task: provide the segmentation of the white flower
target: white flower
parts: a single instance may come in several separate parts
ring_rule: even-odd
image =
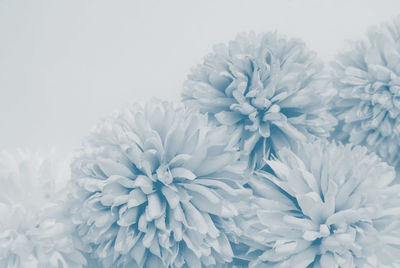
[[[228,237],[236,237],[240,232],[232,218],[238,214],[235,204],[248,199],[250,191],[241,187],[244,182],[242,174],[245,166],[238,161],[239,153],[230,143],[225,127],[212,127],[208,125],[207,118],[203,115],[191,113],[187,110],[171,103],[154,101],[144,106],[132,105],[120,111],[117,115],[102,122],[87,139],[81,151],[73,163],[72,215],[82,242],[92,248],[94,257],[99,258],[105,267],[195,267],[218,266],[232,261],[233,255]]]
[[[64,187],[69,177],[68,166],[66,161],[57,162],[54,154],[45,159],[38,154],[27,151],[20,151],[14,155],[6,152],[0,152],[0,267],[65,267],[82,267],[86,262],[80,252],[74,248],[71,235],[72,227],[61,218],[62,213],[60,209],[65,195]]]
[[[286,148],[279,151],[276,159],[268,161],[269,172],[261,171],[249,183],[258,199],[255,203],[258,207],[255,218],[249,219],[245,237],[253,242],[251,251],[253,258],[250,266],[255,267],[399,267],[400,263],[400,185],[393,182],[395,177],[394,169],[383,162],[373,153],[368,153],[365,147],[348,145],[344,146],[317,141],[313,143],[299,146],[295,153]]]
[[[332,78],[338,94],[333,103],[332,111],[340,120],[339,125],[333,136],[339,140],[367,146],[371,150],[375,152],[390,164],[398,169],[400,165],[400,71],[400,16],[391,23],[378,28],[371,29],[367,39],[354,44],[352,48],[338,55],[337,60],[333,64],[334,72]]]
[[[323,66],[312,51],[308,50],[300,40],[283,38],[274,33],[256,35],[251,33],[240,35],[227,46],[222,44],[215,47],[214,52],[206,57],[203,64],[194,69],[187,81],[182,95],[184,103],[189,107],[198,109],[202,112],[207,114],[219,124],[232,127],[240,139],[240,149],[243,154],[250,156],[250,167],[258,169],[262,167],[271,154],[283,146],[290,146],[297,141],[306,141],[314,137],[327,137],[337,121],[327,112],[330,99],[335,94],[335,90],[326,85],[327,80],[322,72]]]

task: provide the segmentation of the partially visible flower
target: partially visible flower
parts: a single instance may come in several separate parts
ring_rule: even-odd
[[[333,82],[338,91],[338,96],[334,99],[332,111],[340,121],[339,125],[334,134],[334,138],[343,141],[367,146],[371,150],[375,152],[391,165],[400,168],[400,50],[400,16],[391,23],[378,28],[371,29],[367,39],[354,44],[349,50],[339,54],[333,65]]]
[[[250,156],[250,168],[261,168],[274,152],[280,147],[293,145],[293,141],[306,141],[315,136],[320,137],[328,137],[330,131],[337,122],[327,111],[329,101],[336,91],[326,85],[327,78],[322,72],[323,67],[320,61],[316,59],[314,52],[308,50],[302,41],[295,39],[286,39],[274,33],[256,35],[251,33],[240,35],[227,46],[222,44],[215,47],[214,52],[206,57],[203,64],[197,66],[189,76],[182,94],[184,103],[189,107],[198,108],[201,112],[206,113],[219,124],[232,127],[240,139],[240,149],[243,154]]]
[[[249,184],[257,197],[254,203],[257,207],[256,217],[248,219],[248,227],[243,236],[253,243],[251,252],[253,256],[250,267],[400,267],[400,185],[394,183],[395,173],[393,168],[383,161],[374,153],[368,153],[365,147],[349,145],[338,145],[331,143],[316,141],[312,143],[299,146],[295,153],[285,147],[279,151],[277,158],[267,162],[270,171],[258,171],[256,176],[250,180]]]
[[[233,239],[240,234],[233,217],[239,214],[236,204],[247,201],[251,192],[242,186],[245,182],[242,175],[246,165],[239,162],[239,154],[229,141],[226,127],[210,127],[206,116],[192,113],[185,109],[172,103],[154,101],[143,106],[136,104],[123,109],[114,116],[100,123],[88,138],[72,165],[71,213],[77,228],[77,232],[83,243],[92,249],[92,256],[101,260],[105,267],[210,267],[219,266],[232,261],[233,255],[228,237]]]
[[[4,152],[0,153],[0,263],[0,267],[46,267],[53,268],[82,267],[86,262],[84,256],[73,246],[72,231],[72,226],[62,219],[62,211],[60,210],[65,194],[64,188],[69,177],[69,167],[67,161],[56,161],[55,154],[45,158],[36,153],[28,151],[20,151],[14,154]]]

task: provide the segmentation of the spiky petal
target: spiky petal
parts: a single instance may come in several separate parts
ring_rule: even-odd
[[[240,233],[233,219],[238,213],[235,204],[248,198],[250,191],[242,187],[244,180],[242,175],[245,165],[238,161],[239,155],[236,149],[229,143],[226,127],[210,127],[206,116],[192,113],[180,106],[165,102],[153,101],[143,106],[135,104],[122,110],[113,117],[101,122],[87,140],[73,164],[72,216],[83,243],[91,247],[93,252],[92,256],[99,258],[105,267],[211,267],[231,262],[233,255],[228,236],[234,237]]]
[[[16,268],[21,267],[46,267],[53,268],[82,267],[86,262],[85,257],[73,246],[72,227],[62,216],[61,208],[65,197],[65,186],[69,177],[68,161],[64,160],[57,161],[56,154],[51,154],[47,157],[28,151],[20,151],[14,154],[4,152],[0,153],[0,263],[0,267]]]
[[[279,36],[275,33],[271,33],[256,35],[252,33],[240,35],[227,45],[219,45],[214,48],[214,52],[206,57],[203,64],[197,66],[189,76],[182,94],[184,103],[189,107],[198,108],[201,112],[206,113],[220,125],[230,126],[240,138],[240,147],[242,154],[250,156],[250,167],[258,169],[262,167],[273,152],[283,146],[291,146],[294,141],[306,141],[313,137],[327,137],[336,121],[327,111],[327,104],[336,91],[326,85],[327,80],[322,71],[323,67],[320,61],[316,59],[315,53],[307,49],[302,41],[295,39],[287,39]]]
[[[394,168],[389,166],[374,153],[368,153],[365,147],[346,145],[339,145],[319,141],[299,146],[297,153],[285,148],[279,151],[277,159],[268,161],[269,172],[259,171],[249,183],[257,196],[255,218],[248,220],[249,225],[244,236],[253,242],[251,251],[254,257],[250,266],[255,267],[398,267],[400,261],[400,185],[394,183],[395,174]]]
[[[334,99],[332,111],[340,121],[339,125],[335,132],[334,137],[344,142],[349,142],[366,146],[398,169],[400,168],[400,50],[400,16],[389,24],[371,29],[366,40],[355,43],[351,49],[339,54],[333,65],[333,71],[332,80],[338,91],[338,96]]]

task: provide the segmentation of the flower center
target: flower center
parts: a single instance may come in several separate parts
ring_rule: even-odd
[[[164,184],[169,184],[173,182],[173,177],[170,171],[169,166],[170,165],[164,164],[162,165],[160,165],[156,171],[156,173],[154,174],[156,178],[156,180],[161,182]]]

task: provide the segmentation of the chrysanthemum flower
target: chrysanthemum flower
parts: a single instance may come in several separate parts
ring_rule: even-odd
[[[233,255],[228,236],[234,237],[240,232],[232,218],[238,214],[235,203],[247,200],[250,190],[242,188],[243,180],[242,172],[246,165],[238,162],[239,154],[229,141],[225,127],[210,127],[204,115],[191,113],[187,110],[171,103],[154,101],[144,105],[132,105],[121,111],[113,117],[101,122],[87,139],[81,151],[74,161],[72,167],[72,198],[75,203],[72,207],[73,220],[77,226],[77,231],[83,243],[92,248],[93,256],[100,259],[105,267],[210,267],[232,261]]]
[[[62,213],[58,210],[65,195],[63,190],[69,176],[67,161],[56,162],[54,154],[47,158],[43,158],[38,154],[26,151],[20,151],[14,154],[4,152],[0,153],[0,267],[16,268],[23,267],[46,267],[53,268],[82,267],[86,262],[81,253],[74,248],[71,233],[74,228],[61,218]]]
[[[336,91],[326,86],[326,76],[321,72],[323,68],[321,62],[317,60],[314,52],[307,50],[304,43],[296,39],[286,39],[274,33],[258,35],[252,33],[240,35],[227,46],[222,44],[214,48],[214,52],[206,57],[203,64],[196,67],[189,76],[182,94],[183,100],[187,106],[196,108],[202,112],[207,114],[219,124],[231,126],[240,138],[240,149],[243,154],[250,156],[250,168],[260,168],[274,151],[283,146],[290,146],[293,141],[305,141],[314,136],[327,137],[331,129],[336,124],[336,120],[327,112],[327,104]]]
[[[254,243],[252,253],[255,257],[251,263],[251,267],[399,267],[400,263],[400,185],[393,182],[395,177],[394,168],[384,162],[374,153],[368,153],[365,147],[349,145],[339,145],[318,141],[298,147],[297,154],[286,148],[280,150],[276,159],[268,161],[269,171],[259,171],[249,184],[258,197],[256,215],[255,219],[248,219],[249,228],[245,232],[247,237],[251,237]]]
[[[366,146],[398,169],[400,165],[400,70],[400,16],[391,23],[378,28],[371,29],[367,39],[354,44],[352,48],[338,55],[337,60],[333,64],[333,82],[338,91],[338,95],[333,104],[333,112],[340,121],[339,126],[334,134],[334,138]]]

